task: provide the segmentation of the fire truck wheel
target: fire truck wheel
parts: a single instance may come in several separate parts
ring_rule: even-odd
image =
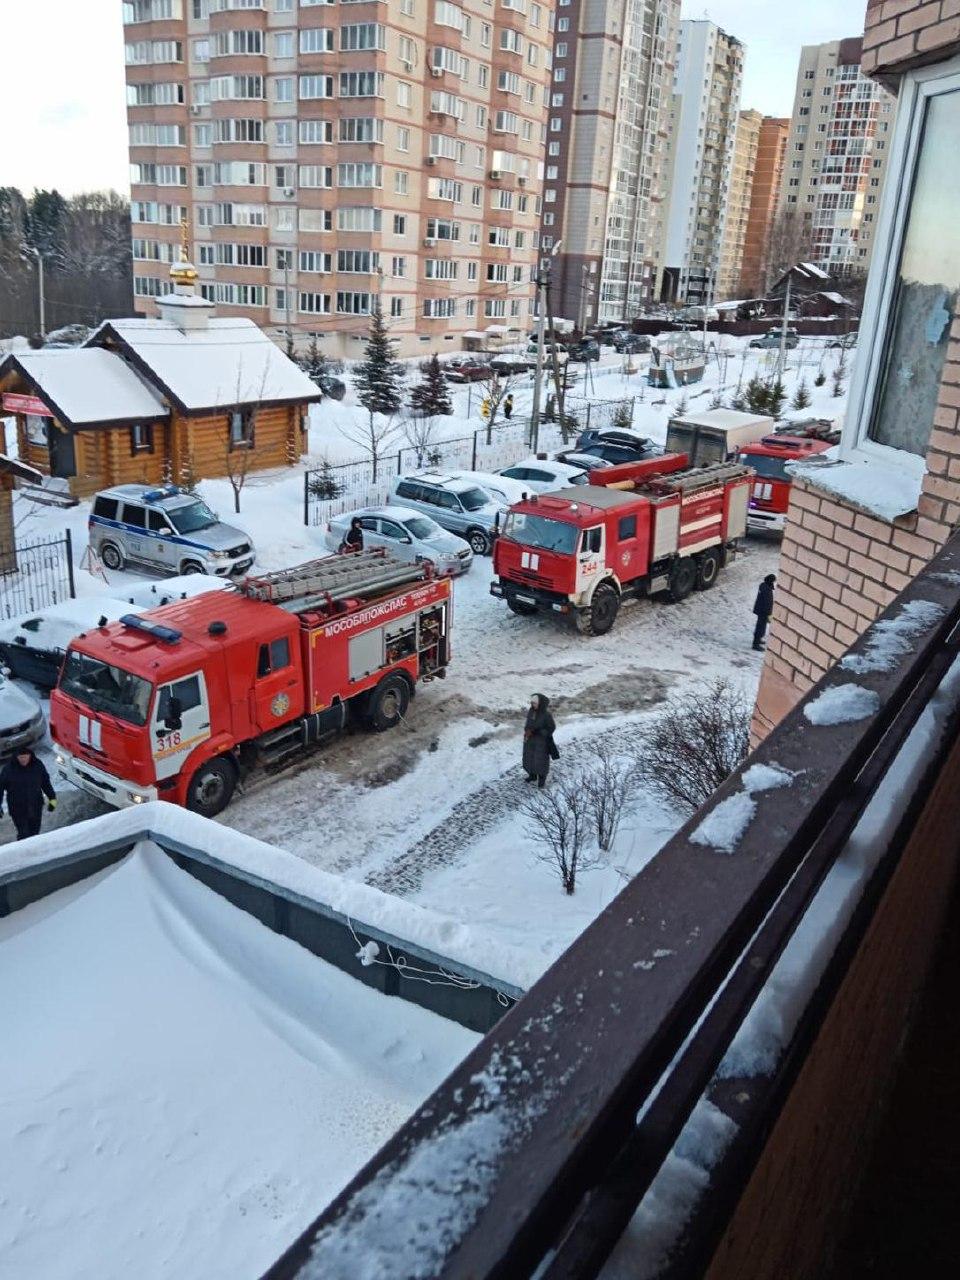
[[[686,598],[693,590],[697,583],[698,572],[696,562],[690,557],[683,557],[676,560],[671,572],[668,591],[669,597],[673,602],[678,602]]]
[[[509,609],[515,614],[519,616],[530,616],[537,613],[537,606],[520,601],[507,596],[507,604]]]
[[[121,551],[113,542],[106,542],[101,545],[100,552],[100,557],[105,567],[111,570],[118,570],[122,569],[124,563],[124,559]]]
[[[397,725],[406,713],[410,699],[409,687],[404,679],[398,676],[389,676],[378,685],[371,694],[367,717],[370,726],[377,732],[382,732]]]
[[[719,549],[711,549],[703,554],[699,559],[696,586],[697,590],[707,590],[714,586],[717,580],[721,565],[721,557]]]
[[[605,634],[612,628],[619,610],[620,598],[614,587],[606,583],[600,583],[593,594],[591,608],[578,611],[576,616],[577,626],[581,634],[597,636]]]
[[[490,541],[487,535],[483,530],[477,529],[473,529],[468,532],[467,537],[468,544],[475,555],[480,556],[488,554],[490,547]]]
[[[231,800],[236,784],[236,770],[230,762],[222,758],[214,758],[200,767],[193,776],[189,785],[187,796],[187,808],[209,818],[217,815],[225,809]]]

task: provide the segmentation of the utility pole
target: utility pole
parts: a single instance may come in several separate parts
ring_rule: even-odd
[[[552,249],[548,258],[539,260],[536,280],[537,290],[537,322],[536,341],[537,347],[534,380],[533,403],[531,412],[530,435],[532,452],[536,454],[538,447],[545,342],[545,329],[547,309],[546,299],[548,282],[552,261],[559,251],[563,240],[558,240]]]
[[[787,281],[784,302],[778,359],[777,364],[777,376],[782,378],[785,371],[786,359],[786,343],[790,305],[792,277],[792,266],[787,274]]]
[[[291,249],[284,249],[284,291],[287,340],[292,350],[291,307],[289,284],[289,274]]]
[[[28,245],[25,250],[36,259],[38,271],[39,322],[39,331],[42,336],[46,334],[45,315],[44,278],[44,263],[43,256],[37,248]]]

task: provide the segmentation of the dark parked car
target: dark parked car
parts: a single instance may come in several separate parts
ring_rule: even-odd
[[[94,628],[103,622],[115,620],[126,614],[141,613],[145,606],[134,605],[129,602],[108,597],[89,596],[67,601],[25,618],[4,623],[0,632],[0,661],[15,677],[26,680],[46,692],[56,685],[65,652],[72,640],[80,633]]]
[[[600,345],[596,340],[587,338],[571,345],[566,349],[569,359],[576,362],[598,361],[600,357]]]
[[[770,329],[767,333],[750,341],[748,345],[753,349],[778,349],[781,344],[782,334],[780,329]],[[787,349],[795,349],[799,344],[799,336],[796,330],[788,327],[784,344]]]
[[[653,444],[649,450],[643,450],[634,445],[628,445],[602,440],[585,445],[578,444],[576,448],[555,455],[559,461],[570,462],[573,458],[581,461],[585,457],[595,457],[612,465],[640,461],[660,455],[663,451]]]
[[[536,362],[535,358],[520,354],[505,354],[496,355],[490,362],[493,372],[501,376],[529,372],[535,368]]]
[[[493,371],[490,364],[486,361],[475,358],[465,357],[452,360],[442,365],[443,372],[449,381],[463,383],[486,380],[493,376]]]
[[[657,456],[663,451],[654,441],[629,428],[611,428],[607,429],[589,429],[582,432],[577,441],[577,446],[580,450],[591,448],[596,445],[610,445],[620,448],[632,450],[638,458]]]
[[[651,348],[651,341],[649,336],[629,333],[615,336],[613,344],[616,352],[622,354],[629,354],[648,353]]]

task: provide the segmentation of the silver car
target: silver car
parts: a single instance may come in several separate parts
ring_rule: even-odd
[[[466,540],[475,555],[484,555],[491,551],[502,506],[474,481],[438,472],[425,472],[416,475],[397,477],[391,485],[391,499],[398,504],[429,516],[445,529]]]
[[[254,560],[255,552],[249,536],[238,528],[222,523],[200,498],[171,485],[161,487],[138,484],[122,484],[103,491],[94,498],[88,523],[89,542],[108,569],[119,570],[129,561],[174,575],[201,573],[222,576],[247,572]]]
[[[324,536],[325,546],[331,551],[338,551],[354,517],[359,519],[363,532],[364,548],[384,546],[395,557],[402,560],[428,562],[434,566],[438,574],[453,576],[467,572],[473,562],[473,553],[460,538],[448,532],[432,519],[404,506],[387,505],[380,507],[363,509],[331,518]]]
[[[0,760],[5,760],[18,751],[33,748],[45,733],[46,725],[42,709],[38,700],[7,680],[5,673],[0,672]]]

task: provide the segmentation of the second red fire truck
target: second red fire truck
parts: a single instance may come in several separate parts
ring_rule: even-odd
[[[814,457],[825,452],[839,442],[840,432],[834,423],[827,420],[819,420],[808,423],[793,424],[780,431],[769,434],[742,447],[738,455],[740,461],[754,470],[756,474],[752,487],[747,519],[748,531],[756,533],[783,534],[790,498],[791,478],[787,468],[788,463]]]
[[[418,682],[444,676],[450,658],[451,584],[422,566],[402,563],[378,549],[309,563],[297,569],[243,579],[235,591],[212,592],[110,623],[77,637],[69,647],[51,703],[50,724],[62,776],[117,808],[162,798],[212,817],[227,806],[238,783],[256,768],[278,766],[355,718],[377,731],[400,723]]]
[[[675,601],[713,586],[735,542],[745,534],[752,470],[736,461],[689,469],[687,455],[679,453],[593,471],[588,485],[529,497],[511,507],[495,545],[493,594],[505,600],[512,611],[521,615],[547,611],[573,616],[582,634],[599,635],[611,630],[624,597],[662,593]]]

